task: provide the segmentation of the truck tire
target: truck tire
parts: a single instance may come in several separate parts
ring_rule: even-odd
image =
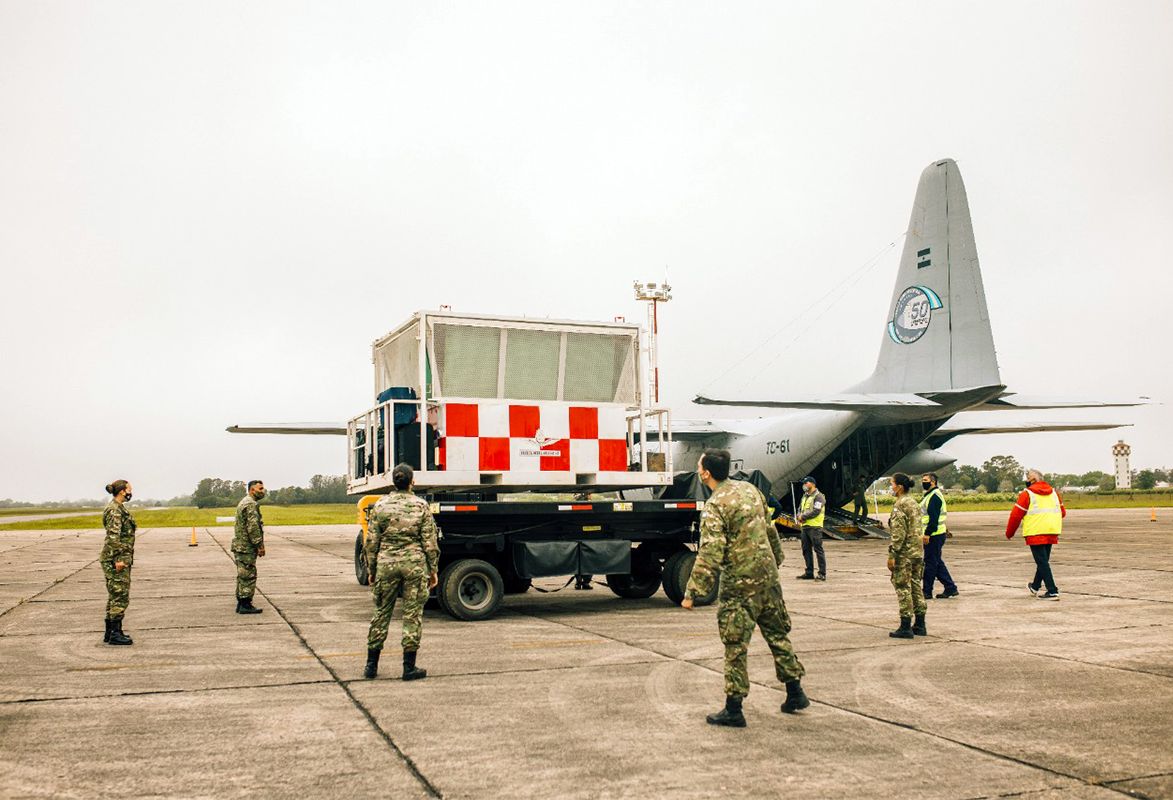
[[[691,551],[685,550],[671,554],[665,563],[665,576],[664,581],[665,593],[675,604],[679,604],[683,599],[696,559],[696,554]],[[711,604],[716,600],[719,586],[719,580],[708,594],[694,597],[694,606],[703,606]]]
[[[363,535],[361,531],[356,535],[355,545],[354,562],[356,578],[358,583],[363,586],[369,585],[369,577],[363,545]]]
[[[656,558],[640,554],[642,553],[638,547],[632,553],[631,574],[608,574],[606,578],[608,586],[616,596],[628,599],[644,599],[653,596],[660,587],[663,571],[659,562]]]
[[[663,570],[663,578],[662,582],[664,593],[674,605],[679,605],[683,599],[686,582],[682,583],[679,580],[680,563],[682,558],[687,555],[692,555],[688,550],[681,550],[672,553],[665,559]],[[689,575],[691,572],[691,565],[689,565]]]
[[[498,610],[504,595],[504,585],[499,571],[491,564],[479,559],[463,559],[452,564],[445,571],[439,586],[440,605],[452,616],[460,620],[473,621],[489,618]]]

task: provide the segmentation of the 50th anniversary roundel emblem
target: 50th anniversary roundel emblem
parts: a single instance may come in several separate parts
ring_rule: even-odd
[[[941,300],[933,290],[921,285],[915,285],[907,288],[900,294],[893,308],[893,315],[888,325],[888,332],[891,339],[898,344],[910,344],[921,338],[928,329],[931,321],[932,311],[943,307]]]

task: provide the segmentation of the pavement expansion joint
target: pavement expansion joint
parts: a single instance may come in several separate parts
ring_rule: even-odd
[[[1123,600],[1134,602],[1151,603],[1166,605],[1173,604],[1173,600],[1166,600],[1149,597],[1139,597],[1109,594],[1084,591],[1062,589],[1059,596],[1088,597],[1094,597]],[[1005,584],[984,582],[973,580],[967,580],[965,585],[978,586],[1000,589],[1005,589],[1010,595],[1021,596],[1021,584]]]
[[[352,560],[348,557],[324,548],[296,540],[287,536],[282,536],[275,534],[270,534],[274,537],[290,543],[309,548],[343,560]]]
[[[992,750],[941,734],[922,729],[914,725],[872,714],[812,697],[810,698],[812,705],[820,705],[943,741],[995,758],[1011,762],[1061,777],[1071,779],[1088,786],[1103,786],[1101,783],[1089,781],[1079,776],[1030,762],[1014,756]],[[717,669],[699,661],[693,661],[658,652],[652,648],[626,641],[606,634],[596,633],[562,621],[535,617],[540,619],[587,633],[591,633],[637,649],[642,649],[681,663],[686,663],[719,674],[723,674],[723,669]],[[768,691],[780,694],[781,688],[750,679],[752,684]],[[1104,786],[1109,789],[1131,797],[1138,796],[1125,790]]]
[[[135,599],[162,600],[173,599],[178,600],[202,598],[224,598],[226,594],[223,591],[203,594],[154,595],[135,592]],[[48,604],[94,602],[95,597],[83,597],[79,598],[54,598],[32,599],[23,602],[43,603]],[[90,581],[74,581],[74,585],[102,584],[104,587],[104,582]]]
[[[67,535],[55,537],[46,541],[34,541],[27,544],[9,548],[3,551],[4,556],[32,547],[42,547],[48,544],[70,538],[74,535],[68,533]]]
[[[354,694],[347,683],[341,679],[335,671],[313,648],[302,633],[300,629],[266,593],[258,588],[257,592],[268,601],[276,614],[280,616],[308,652],[312,654],[325,671],[331,676],[332,682],[342,690],[355,708],[360,712],[375,731],[400,759],[430,797],[443,798],[442,792],[428,779],[414,762],[393,739],[387,731],[381,727],[371,712]],[[220,540],[209,533],[209,537],[216,543],[228,558],[233,558]]]
[[[27,598],[23,598],[19,602],[0,612],[0,619],[25,603],[30,602],[59,584],[71,578],[93,564],[97,563],[99,558],[95,557],[71,573],[63,577],[56,579],[39,591]]]
[[[1119,779],[1114,779],[1110,781],[1106,781],[1105,784],[1121,783],[1139,780],[1145,780],[1154,778],[1167,777],[1173,776],[1173,771],[1164,771],[1164,772],[1145,774]]]
[[[661,664],[661,659],[642,659],[616,662],[581,664],[572,664],[527,668],[521,668],[475,671],[445,672],[433,672],[430,666],[428,670],[428,681],[434,677],[442,681],[459,678],[529,674],[553,673],[580,670],[602,670],[612,668],[622,668],[631,666]],[[373,681],[363,678],[339,679],[344,685],[367,685]],[[393,675],[375,677],[374,681],[400,681]]]
[[[826,701],[811,699],[811,703],[823,705],[840,711],[904,729],[942,741],[948,742],[975,752],[1061,777],[1076,781],[1085,786],[1100,787],[1131,797],[1138,796],[1124,789],[1118,789],[1103,782],[1087,779],[1080,776],[977,745],[959,739],[923,729],[913,725]]]
[[[255,684],[133,691],[75,695],[64,695],[49,697],[33,697],[8,700],[0,700],[0,706],[33,704],[118,698],[143,697],[161,695],[177,695],[243,691],[332,684],[335,681],[328,679],[308,680]]]

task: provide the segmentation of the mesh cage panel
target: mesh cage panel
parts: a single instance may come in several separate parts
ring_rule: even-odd
[[[509,329],[507,337],[504,391],[505,398],[528,400],[556,400],[557,396],[561,334],[556,332],[521,329]]]
[[[637,389],[636,366],[638,362],[638,340],[634,337],[616,337],[616,356],[622,359],[622,365],[619,370],[618,377],[618,384],[614,401],[629,404],[637,403]]]
[[[621,386],[631,350],[631,337],[600,334],[568,333],[567,338],[564,400],[570,401],[615,402],[629,402],[626,396],[631,392],[630,386]]]
[[[433,339],[443,395],[451,397],[497,398],[500,339],[500,328],[436,324],[434,328]]]
[[[413,328],[386,342],[375,349],[374,358],[376,369],[376,395],[393,386],[401,386],[418,388],[419,376],[419,356],[418,347]]]

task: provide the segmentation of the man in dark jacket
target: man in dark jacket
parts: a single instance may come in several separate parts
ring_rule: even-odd
[[[921,502],[923,531],[924,559],[923,594],[925,599],[933,599],[934,582],[939,579],[944,589],[942,593],[937,595],[937,599],[945,599],[957,596],[959,592],[943,559],[943,548],[946,542],[947,524],[947,508],[945,500],[938,486],[938,476],[934,473],[922,474],[921,487],[924,492]]]

